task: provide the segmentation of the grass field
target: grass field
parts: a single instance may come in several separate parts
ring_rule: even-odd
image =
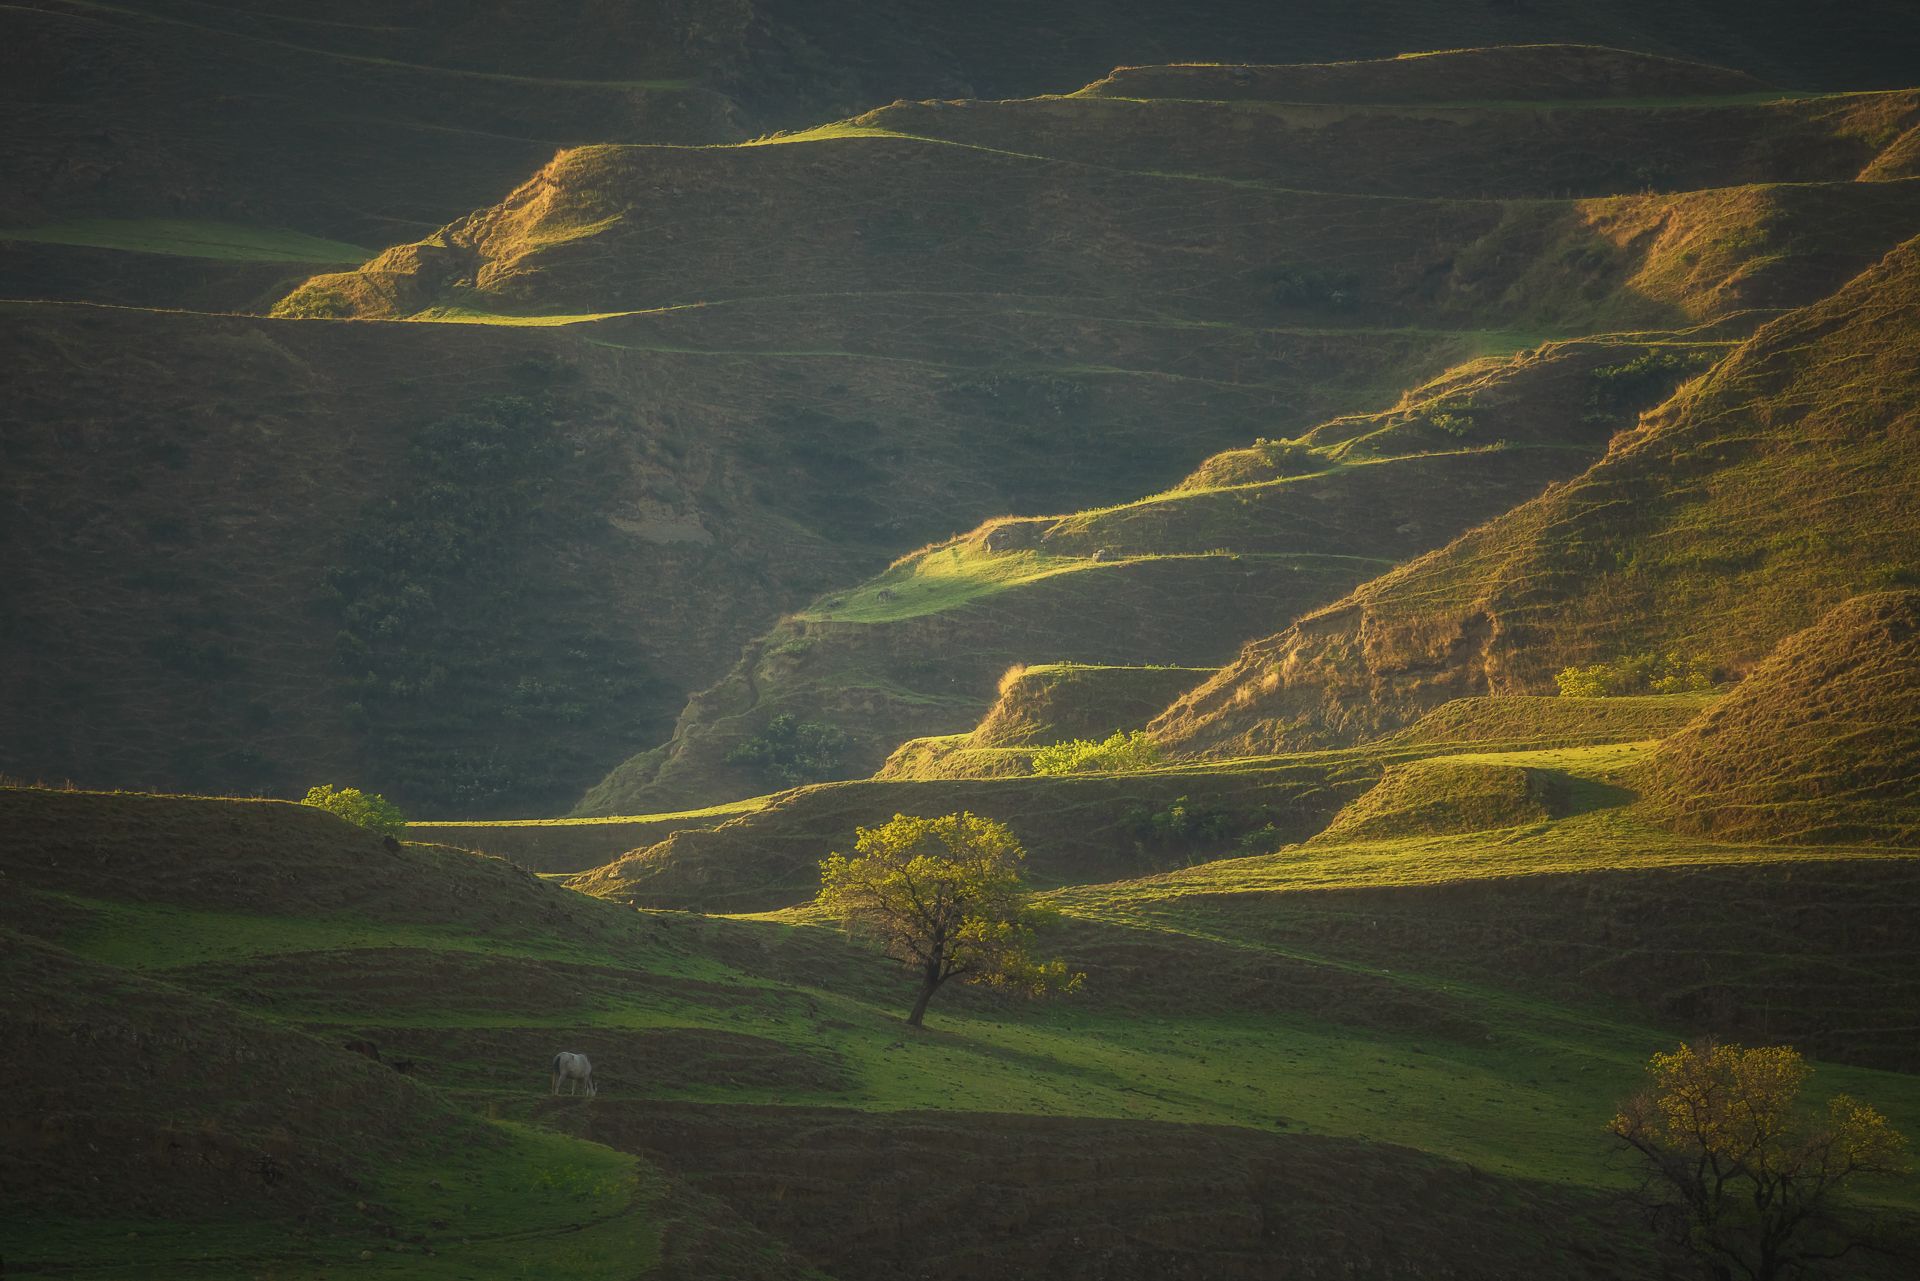
[[[325,918],[193,913],[72,899],[92,923],[63,940],[82,955],[249,1003],[322,1036],[373,1035],[388,1052],[414,1054],[433,1083],[468,1103],[508,1105],[540,1086],[540,1058],[524,1063],[525,1086],[501,1086],[502,1065],[414,1049],[466,1032],[509,1030],[523,1041],[637,1034],[628,1057],[600,1067],[608,1096],[891,1109],[929,1108],[1216,1123],[1271,1128],[1278,1119],[1305,1131],[1394,1141],[1510,1174],[1585,1184],[1612,1184],[1598,1125],[1648,1054],[1678,1035],[1613,1009],[1571,1009],[1489,986],[1323,958],[1265,939],[1235,938],[1219,895],[1452,883],[1465,878],[1593,869],[1594,831],[1571,826],[1559,859],[1509,850],[1493,862],[1455,842],[1327,853],[1314,865],[1277,870],[1274,860],[1237,860],[1147,882],[1055,892],[1069,922],[1060,943],[1110,944],[1077,923],[1152,933],[1174,964],[1191,944],[1194,981],[1210,950],[1225,946],[1306,969],[1327,968],[1386,984],[1406,1007],[1356,1005],[1359,1027],[1303,1012],[1222,1009],[1217,997],[1186,1013],[1116,982],[1091,988],[1085,1001],[1031,1007],[962,997],[934,1017],[932,1034],[903,1042],[894,1020],[901,982],[804,913],[740,919],[649,917],[601,942],[510,932],[482,938],[450,929]],[[649,1061],[648,1038],[693,1028],[750,1034],[800,1058],[834,1065],[832,1086],[731,1084]],[[1920,1124],[1920,1086],[1909,1076],[1825,1066],[1822,1082],[1875,1100],[1909,1130]],[[459,985],[394,1006],[380,994],[379,973],[447,952],[465,958]],[[533,962],[607,976],[611,982],[532,1016],[513,993],[536,980]],[[1604,854],[1606,868],[1743,861],[1752,851],[1728,849]],[[1390,1024],[1421,1006],[1431,1016],[1410,1032]],[[1773,855],[1830,862],[1835,852]],[[328,977],[317,985],[302,979],[317,964]]]

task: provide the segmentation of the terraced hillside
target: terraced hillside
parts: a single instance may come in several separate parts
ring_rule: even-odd
[[[689,703],[669,745],[625,763],[586,797],[581,813],[629,814],[702,805],[751,793],[773,781],[762,764],[738,756],[777,717],[831,727],[840,735],[840,772],[870,772],[905,738],[965,733],[983,715],[1007,666],[1030,662],[1191,666],[1222,662],[1261,621],[1295,617],[1577,472],[1600,456],[1609,438],[1727,346],[1709,336],[1643,336],[1550,344],[1518,355],[1469,363],[1409,393],[1389,412],[1332,420],[1293,440],[1269,440],[1214,456],[1176,487],[1150,498],[1062,517],[1001,520],[905,559],[856,589],[822,598],[749,648],[733,674]],[[1123,727],[1143,726],[1152,715],[1141,708]]]
[[[1920,595],[1910,591],[1868,594],[1848,600],[1784,643],[1723,703],[1663,746],[1651,769],[1650,790],[1667,804],[1681,830],[1798,843],[1840,839],[1911,847],[1920,836],[1920,812],[1913,780],[1920,774],[1920,617]]]
[[[1695,97],[1651,105],[1629,95],[1673,88],[1671,65],[1568,50],[1523,50],[1328,68],[1132,68],[1070,97],[1019,102],[899,104],[832,129],[793,135],[787,148],[830,148],[818,181],[858,191],[862,148],[904,172],[931,147],[957,148],[1026,182],[1023,166],[1071,165],[1162,182],[1174,162],[1235,184],[1215,208],[1231,220],[1245,201],[1268,206],[1250,225],[1282,249],[1215,230],[1223,271],[1208,289],[1209,324],[1251,305],[1244,264],[1285,262],[1260,276],[1279,307],[1375,325],[1395,316],[1446,326],[1489,312],[1560,332],[1622,325],[1687,327],[1540,346],[1507,363],[1471,363],[1405,394],[1396,410],[1218,456],[1171,492],[1075,517],[999,521],[907,559],[861,586],[824,596],[749,647],[730,677],[690,701],[670,742],[625,764],[585,796],[578,814],[619,814],[701,807],[797,779],[766,774],[754,745],[781,716],[839,744],[811,778],[872,771],[904,739],[964,733],[979,718],[999,673],[1012,663],[1217,664],[1257,616],[1290,621],[1580,471],[1686,376],[1704,369],[1774,310],[1816,302],[1917,226],[1910,183],[1854,181],[1912,128],[1916,102],[1902,93],[1823,99]],[[549,298],[662,288],[643,239],[657,217],[636,185],[641,175],[713,170],[711,159],[627,151],[566,157],[504,206],[448,229],[440,243],[397,250],[355,274],[319,277],[283,307],[430,314],[437,308],[518,310]],[[1519,136],[1563,156],[1618,151],[1662,170],[1660,182],[1583,167],[1600,190],[1666,185],[1674,190],[1570,201],[1459,199],[1465,188],[1423,185],[1420,166],[1511,195],[1536,195],[1546,165],[1508,143]],[[1134,260],[1120,274],[1098,235],[1084,242],[1071,288],[1115,303],[1112,281],[1152,282],[1153,270]],[[1563,101],[1436,105],[1424,96],[1492,74],[1503,68],[1518,99],[1562,85]],[[927,233],[989,278],[1011,265],[973,256],[1007,240],[1006,226],[926,226]],[[838,231],[867,241],[848,263],[908,280],[934,259],[871,257],[871,222]],[[624,281],[571,273],[609,250],[634,267]],[[1764,174],[1800,181],[1698,190],[1686,186]],[[1023,184],[1001,206],[1003,220],[1033,217]],[[1377,234],[1361,247],[1337,229],[1359,215]],[[574,198],[583,171],[605,176],[585,205]],[[1394,236],[1462,236],[1451,251]],[[693,195],[705,202],[732,180],[719,172]],[[1602,107],[1563,100],[1585,93],[1624,95]]]
[[[1739,673],[1750,670],[1782,639],[1850,595],[1907,583],[1913,572],[1915,355],[1920,336],[1920,240],[1905,243],[1830,298],[1771,323],[1637,427],[1589,472],[1247,649],[1237,661],[1155,721],[1153,732],[1173,750],[1225,755],[1346,739],[1394,728],[1445,699],[1467,694],[1539,692],[1567,665],[1618,664],[1655,653]]]
[[[622,769],[587,807],[598,812],[695,808],[768,789],[723,759],[784,709],[851,735],[832,774],[872,770],[902,738],[970,728],[1001,669],[1016,660],[1214,665],[1236,647],[1539,490],[1708,353],[1765,313],[1821,295],[1911,228],[1913,183],[1820,181],[1576,200],[1411,199],[1339,190],[1307,191],[1242,176],[1251,134],[1192,116],[1173,98],[1119,102],[1107,88],[1065,100],[961,108],[1048,147],[1042,114],[1077,110],[1108,156],[1067,159],[849,124],[737,147],[592,147],[567,151],[505,203],[292,294],[282,313],[393,312],[424,323],[368,325],[35,304],[10,304],[13,514],[2,534],[40,549],[9,582],[4,705],[25,732],[7,743],[0,770],[113,784],[294,792],[324,773],[383,786],[415,809],[462,817],[557,812],[635,750],[662,742],[688,695],[725,677],[741,644],[809,602],[687,715],[673,748]],[[177,219],[28,228],[14,260],[112,297],[245,308],[306,256],[347,255],[353,245],[263,227]],[[1757,166],[1775,129],[1780,177],[1823,178],[1864,163],[1913,113],[1909,94],[1819,99],[1692,99],[1688,112],[1747,139]],[[1178,491],[1102,514],[1103,506],[1166,487],[1214,453],[1390,403],[1416,386],[1368,443],[1313,436],[1316,475],[1255,466],[1230,486],[1206,473]],[[1493,55],[1517,77],[1634,87],[1672,64],[1562,48]],[[1377,500],[1420,507],[1383,530],[1273,523],[1272,511],[1311,490],[1316,507]],[[964,538],[837,595],[917,546],[1006,511],[1070,511],[1093,505],[1086,520],[1009,523],[998,537],[1042,541],[1008,550]],[[1431,151],[1430,106],[1356,107],[1409,155]],[[1613,98],[1541,109],[1593,117],[1592,143],[1666,108]],[[978,634],[937,674],[913,648],[961,622],[951,606],[973,611]],[[1360,64],[1302,76],[1364,98],[1392,68]],[[513,466],[445,447],[466,424],[498,438]],[[1194,615],[1149,625],[1140,601],[1191,592]],[[1583,343],[1541,338],[1622,324],[1683,327]],[[1190,138],[1180,173],[1154,172],[1154,139]],[[1218,69],[1174,68],[1154,82],[1211,91]],[[1117,616],[1138,627],[1085,647],[1086,626]],[[488,552],[468,560],[437,539],[448,524]],[[1058,609],[1069,588],[1091,591],[1084,619]],[[1216,104],[1258,126],[1271,103]],[[1486,74],[1487,56],[1433,62]],[[819,701],[809,671],[847,690]],[[1579,384],[1645,357],[1630,377]],[[1509,368],[1472,360],[1531,350]],[[1744,88],[1704,69],[1706,88]]]
[[[687,693],[722,676],[741,643],[780,614],[963,522],[1053,499],[1107,502],[1172,479],[1195,459],[1292,413],[1306,420],[1477,344],[1475,335],[1238,335],[1164,373],[1141,352],[1143,326],[1083,326],[1077,352],[1097,369],[1035,370],[1044,323],[982,335],[963,363],[932,355],[940,329],[886,339],[875,323],[826,350],[790,351],[762,334],[739,346],[652,341],[616,326],[326,325],[40,304],[1,308],[18,424],[5,435],[8,515],[0,536],[19,549],[0,638],[11,663],[0,692],[11,726],[0,769],[43,777],[296,793],[317,774],[362,771],[415,806],[469,816],[561,810],[614,762],[664,736]],[[434,540],[441,521],[492,551],[475,561]],[[1253,349],[1296,351],[1296,371],[1254,370]],[[453,442],[478,423],[499,453],[465,453]],[[1211,408],[1182,437],[1163,427],[1197,401]],[[1038,428],[1021,407],[1054,403]],[[931,299],[901,308],[931,320]]]
[[[1396,55],[1406,49],[1555,41],[1621,45],[1740,66],[1770,82],[1803,88],[1900,87],[1906,70],[1893,51],[1920,32],[1911,12],[1892,0],[1862,0],[1843,22],[1790,20],[1806,4],[1772,0],[1778,35],[1749,9],[1731,15],[1714,3],[1618,5],[1604,13],[1560,0],[1526,10],[1440,13],[1404,0],[1298,6],[1283,16],[1246,0],[1212,0],[1173,11],[1146,3],[998,6],[988,16],[928,3],[699,2],[667,7],[629,0],[563,13],[532,3],[334,3],[322,19],[297,2],[28,0],[4,15],[4,77],[18,127],[0,148],[0,223],[23,225],[76,218],[224,217],[385,244],[488,200],[563,146],[612,141],[721,142],[860,110],[902,96],[1008,98],[1084,83],[1119,64],[1183,61],[1290,62]],[[1700,90],[1698,74],[1633,68],[1583,76],[1577,92],[1665,97]],[[1446,74],[1415,66],[1369,85],[1385,99],[1457,95]],[[1503,96],[1537,96],[1537,81],[1468,66]],[[1705,83],[1722,90],[1751,87],[1752,78],[1724,74]],[[1288,92],[1314,100],[1311,72]]]
[[[416,234],[492,197],[565,145],[589,141],[727,142],[751,134],[752,124],[724,91],[695,83],[714,52],[739,38],[642,4],[620,4],[621,14],[555,16],[534,5],[336,5],[321,19],[300,4],[205,4],[160,0],[117,6],[70,0],[33,0],[5,14],[4,69],[14,126],[0,152],[0,225],[29,226],[80,219],[208,219],[278,227],[376,245]]]

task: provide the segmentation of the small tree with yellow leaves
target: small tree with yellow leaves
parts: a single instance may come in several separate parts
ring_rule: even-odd
[[[931,819],[898,815],[880,828],[857,828],[854,857],[835,852],[823,861],[818,906],[840,917],[851,931],[877,939],[888,954],[919,976],[919,991],[906,1023],[919,1028],[932,995],[950,979],[1023,990],[1035,995],[1076,990],[1085,976],[1068,973],[1062,960],[1041,961],[1033,955],[1033,925],[1045,915],[1022,883],[1023,848],[1003,824],[965,812]]]
[[[1831,1098],[1823,1117],[1800,1107],[1799,1095],[1812,1070],[1794,1048],[1783,1046],[1749,1048],[1706,1041],[1654,1056],[1648,1066],[1652,1085],[1623,1104],[1608,1130],[1642,1161],[1647,1208],[1654,1225],[1692,1253],[1715,1281],[1770,1281],[1795,1274],[1811,1262],[1842,1257],[1865,1243],[1835,1216],[1837,1194],[1855,1176],[1905,1170],[1906,1141],[1877,1110],[1844,1095]]]

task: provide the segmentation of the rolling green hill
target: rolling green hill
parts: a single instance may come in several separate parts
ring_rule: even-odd
[[[1276,1272],[1418,1248],[1427,1266],[1465,1241],[1479,1262],[1614,1278],[1669,1269],[1617,1202],[1599,1125],[1647,1052],[1692,1032],[1792,1039],[1819,1054],[1822,1085],[1859,1091],[1907,1128],[1920,1121],[1911,1056],[1916,881],[1910,852],[1705,844],[1664,831],[1619,788],[1648,750],[1632,746],[1461,757],[1455,770],[1559,777],[1557,817],[1520,814],[1521,826],[1448,835],[1351,823],[1313,844],[1107,885],[1094,864],[1052,896],[1062,913],[1046,942],[1089,973],[1083,996],[1050,1006],[965,991],[943,999],[929,1034],[901,1038],[902,976],[803,911],[746,919],[641,911],[571,893],[499,861],[423,844],[392,848],[321,813],[279,803],[13,790],[0,793],[11,1021],[27,1017],[53,1062],[84,1034],[91,1076],[39,1075],[13,1084],[59,1123],[8,1154],[21,1172],[83,1135],[156,1152],[165,1187],[103,1213],[97,1194],[36,1174],[35,1217],[7,1222],[8,1262],[142,1268],[153,1275],[320,1274],[351,1263],[397,1275],[502,1276],[563,1266],[582,1275],[693,1275],[881,1277],[905,1258],[960,1272],[1048,1266],[1073,1239],[1102,1241],[1114,1266]],[[1001,1192],[1007,1220],[937,1198],[901,1229],[900,1172],[958,1162]],[[604,1092],[593,1101],[545,1098],[544,1059],[561,1044],[592,1053]],[[1909,1186],[1866,1190],[1882,1236],[1916,1231]],[[1053,856],[1067,830],[1044,825],[1066,792],[1015,820]],[[105,1000],[204,1031],[185,1041],[89,1003]],[[324,1140],[278,1100],[283,1083],[326,1111]],[[1561,1225],[1551,1243],[1527,1226],[1541,1212]],[[209,1052],[244,1065],[209,1076]],[[137,1161],[116,1176],[153,1186]]]

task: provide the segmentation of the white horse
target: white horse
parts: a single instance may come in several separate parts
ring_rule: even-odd
[[[567,1082],[569,1095],[576,1092],[577,1084],[584,1082],[586,1096],[592,1097],[598,1092],[593,1079],[591,1063],[585,1054],[564,1051],[557,1054],[552,1061],[552,1088],[555,1095],[559,1094],[562,1081]]]

